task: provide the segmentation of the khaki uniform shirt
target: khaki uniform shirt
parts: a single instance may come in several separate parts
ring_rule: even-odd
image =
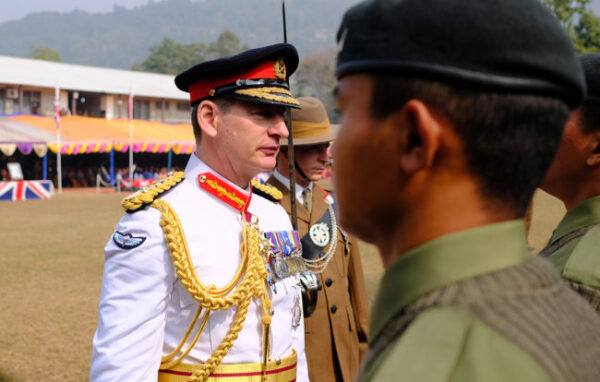
[[[361,382],[374,381],[547,381],[551,379],[544,369],[527,353],[519,346],[460,306],[450,304],[433,306],[419,313],[403,332],[387,344],[379,353],[367,354],[367,367],[362,372]],[[523,223],[519,221],[509,221],[454,233],[438,238],[405,253],[393,263],[384,276],[372,311],[371,338],[375,340],[390,323],[410,311],[409,306],[416,300],[425,301],[439,291],[442,295],[452,290],[453,285],[503,270],[519,268],[531,258],[528,252]],[[511,317],[510,296],[496,302],[503,305],[502,315]],[[478,284],[472,284],[471,292],[475,295],[480,293],[482,301],[492,291],[493,287],[478,292]],[[518,288],[516,293],[525,292],[525,286]],[[516,279],[508,284],[520,282]]]
[[[574,289],[590,302],[596,310],[600,312],[600,196],[595,196],[580,203],[568,211],[554,232],[548,244],[540,253],[555,265],[562,277],[568,281]]]
[[[354,381],[358,373],[361,356],[367,348],[367,339],[369,320],[369,311],[361,260],[357,243],[353,240],[349,241],[348,252],[342,235],[338,232],[338,241],[335,253],[324,272],[318,275],[323,289],[318,292],[317,306],[312,316],[305,318],[305,347],[310,381]],[[328,205],[324,200],[327,193],[315,185],[312,189],[312,209],[310,214],[299,202],[297,206],[299,237],[306,235],[310,227],[320,219],[327,211]],[[281,204],[290,215],[290,190],[273,176],[266,182],[281,190],[283,194]]]

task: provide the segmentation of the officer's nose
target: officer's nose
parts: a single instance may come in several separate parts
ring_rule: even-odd
[[[284,115],[278,115],[273,119],[273,123],[270,129],[270,134],[274,135],[278,135],[281,138],[286,138],[289,136],[289,132],[287,126],[285,122]]]

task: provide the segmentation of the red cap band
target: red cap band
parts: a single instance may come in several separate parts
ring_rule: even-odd
[[[274,68],[275,62],[263,62],[255,67],[245,72],[238,73],[234,75],[218,77],[213,77],[201,80],[193,84],[189,85],[190,100],[191,104],[195,101],[208,97],[211,90],[227,84],[233,83],[239,79],[278,79],[275,75]]]

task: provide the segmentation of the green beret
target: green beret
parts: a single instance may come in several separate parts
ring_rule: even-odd
[[[587,95],[585,101],[589,102],[593,102],[597,103],[600,102],[600,54],[596,53],[579,56],[582,64],[585,76],[587,87]]]
[[[485,91],[492,91],[553,96],[563,100],[572,108],[577,107],[585,95],[585,84],[583,74],[577,55],[567,35],[558,21],[540,0],[370,0],[358,4],[345,14],[337,35],[339,49],[336,73],[339,78],[355,72],[386,73],[400,73],[473,87]]]

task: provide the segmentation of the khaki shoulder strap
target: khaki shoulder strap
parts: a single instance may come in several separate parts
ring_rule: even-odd
[[[594,226],[580,239],[573,251],[566,264],[562,275],[569,280],[596,288],[600,288],[600,226]]]

